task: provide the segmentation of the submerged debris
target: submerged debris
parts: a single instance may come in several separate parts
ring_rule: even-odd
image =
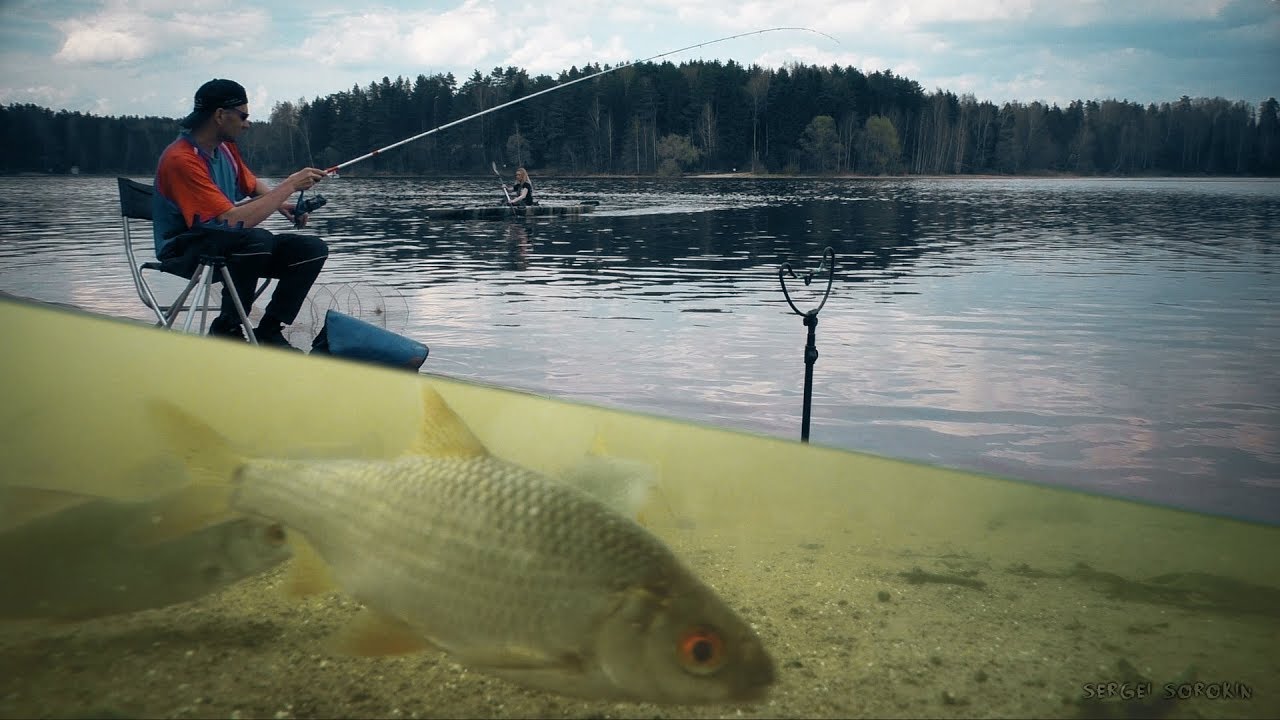
[[[904,578],[911,584],[937,583],[955,585],[977,589],[986,589],[986,583],[968,576],[933,573],[924,571],[917,567],[909,572],[898,573],[899,576]],[[971,575],[976,573],[968,573]]]
[[[1168,573],[1142,581],[1133,580],[1114,573],[1097,570],[1082,561],[1066,572],[1056,573],[1036,569],[1024,563],[1013,565],[1005,571],[1009,574],[1032,578],[1073,579],[1087,584],[1110,599],[1168,605],[1195,611],[1219,612],[1225,614],[1249,614],[1280,618],[1280,589],[1240,581],[1232,578],[1199,572]]]
[[[1006,572],[1013,575],[1032,578],[1058,578],[1065,577],[1065,575],[1052,573],[1036,569],[1025,563],[1019,563],[1010,567]]]

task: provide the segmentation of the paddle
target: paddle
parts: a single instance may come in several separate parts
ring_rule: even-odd
[[[505,186],[505,181],[503,181],[501,176],[496,167],[496,161],[491,161],[491,169],[500,181],[503,191],[507,201],[507,205],[512,215],[514,216],[516,212],[515,207],[511,202],[511,198]]]

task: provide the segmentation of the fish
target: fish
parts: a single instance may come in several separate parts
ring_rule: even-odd
[[[94,433],[61,418],[54,405],[29,407],[0,418],[0,466],[5,469],[0,475],[0,494],[8,487],[15,487],[24,492],[24,505],[38,496],[33,492],[28,499],[24,491],[49,490],[50,501],[57,502],[54,498],[101,497],[117,500],[138,501],[153,499],[178,489],[177,476],[161,465],[138,467],[119,453],[113,452],[118,446],[108,433]],[[77,452],[66,452],[67,437],[75,437]],[[92,422],[92,415],[80,415],[74,421]],[[0,495],[0,512],[6,511],[4,495]]]
[[[564,469],[553,477],[594,497],[615,510],[645,525],[644,510],[654,497],[660,494],[657,469],[653,464],[631,458],[610,456],[602,439],[597,437],[590,452],[576,463]]]
[[[680,704],[748,702],[763,699],[775,679],[774,662],[754,630],[647,529],[586,491],[491,455],[435,390],[423,385],[421,434],[403,454],[388,458],[287,460],[240,456],[218,432],[168,400],[147,403],[170,451],[185,459],[192,486],[219,487],[225,494],[220,503],[194,502],[154,525],[159,537],[236,512],[273,519],[286,527],[296,554],[288,583],[301,593],[340,590],[364,606],[352,623],[330,639],[334,651],[369,657],[440,649],[467,667],[531,688],[584,699]]]
[[[291,556],[282,527],[275,522],[251,517],[232,518],[162,543],[138,544],[130,541],[131,536],[169,506],[170,497],[142,503],[17,487],[4,487],[0,495],[0,549],[0,621],[39,621],[72,622],[165,607],[194,600],[276,567]]]

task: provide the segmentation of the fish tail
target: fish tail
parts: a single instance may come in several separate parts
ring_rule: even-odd
[[[192,482],[207,485],[233,485],[238,479],[238,470],[245,464],[245,458],[234,451],[228,439],[201,420],[166,400],[153,400],[148,403],[148,410],[155,424],[168,443],[168,448],[181,459],[189,474]]]
[[[246,459],[234,451],[226,438],[202,421],[167,401],[154,400],[147,403],[147,410],[172,452],[182,460],[190,480],[175,491],[157,499],[150,521],[128,533],[127,540],[138,545],[150,545],[170,541],[239,516],[230,506]]]

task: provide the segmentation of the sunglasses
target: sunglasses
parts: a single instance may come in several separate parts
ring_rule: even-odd
[[[249,117],[249,113],[239,110],[235,108],[219,108],[226,111],[235,113],[239,116],[241,121],[247,121]]]

